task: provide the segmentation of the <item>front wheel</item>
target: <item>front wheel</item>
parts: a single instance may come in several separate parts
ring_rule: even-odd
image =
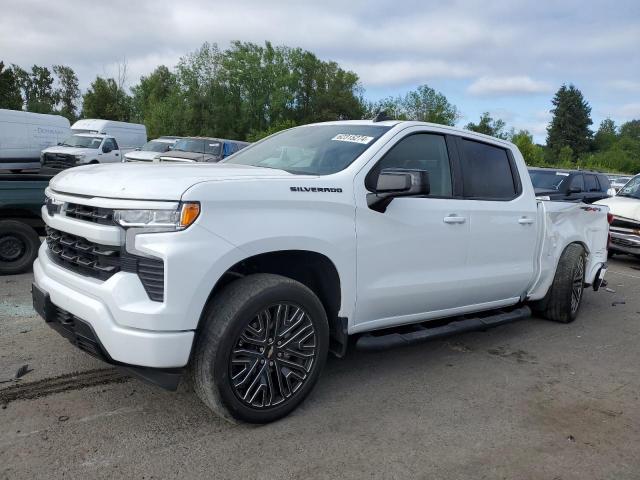
[[[220,416],[231,421],[239,420],[252,423],[267,423],[287,415],[299,405],[313,388],[325,363],[329,340],[329,330],[325,311],[317,296],[301,283],[282,276],[267,274],[255,274],[243,278],[232,283],[213,299],[205,314],[202,332],[197,342],[192,368],[194,389],[202,401]]]
[[[564,251],[559,261],[554,280],[546,296],[540,301],[532,305],[533,310],[545,318],[562,323],[570,323],[576,319],[580,307],[584,289],[586,258],[584,248],[577,244],[571,244]]]

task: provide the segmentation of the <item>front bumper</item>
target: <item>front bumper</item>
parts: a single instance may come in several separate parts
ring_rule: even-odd
[[[614,251],[631,254],[640,254],[640,235],[629,233],[623,233],[612,230],[610,232],[611,238],[610,249]]]
[[[62,309],[51,302],[49,294],[40,289],[37,285],[33,284],[32,289],[33,308],[45,321],[48,325],[70,341],[73,345],[91,355],[107,363],[115,365],[129,373],[148,382],[162,387],[169,390],[176,390],[183,373],[183,369],[160,369],[126,364],[113,359],[102,344],[91,324]]]
[[[49,297],[51,304],[80,319],[90,327],[107,355],[113,362],[144,367],[159,368],[177,368],[185,366],[188,362],[194,337],[194,331],[162,331],[131,327],[123,325],[123,318],[133,323],[137,318],[140,325],[155,317],[162,317],[163,304],[146,300],[138,300],[147,297],[139,280],[135,274],[120,273],[105,282],[81,276],[60,267],[49,259],[46,245],[44,243],[34,264],[34,285]],[[113,302],[114,298],[132,302],[118,305]]]

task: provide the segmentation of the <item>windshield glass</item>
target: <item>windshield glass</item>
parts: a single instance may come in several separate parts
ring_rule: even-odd
[[[79,136],[73,135],[64,140],[61,145],[64,146],[84,148],[88,148],[97,149],[100,145],[103,139],[99,137]]]
[[[344,169],[349,165],[391,127],[385,126],[357,125],[340,124],[338,125],[319,125],[299,127],[281,132],[256,144],[243,149],[224,162],[284,170],[296,174],[325,175],[335,173]]]
[[[637,198],[640,199],[640,176],[637,176],[632,179],[622,188],[620,190],[617,195],[618,196]]]
[[[174,144],[173,151],[180,151],[198,153],[204,153],[204,140],[200,139],[181,139]]]
[[[531,170],[529,172],[534,188],[548,190],[553,190],[558,191],[562,185],[569,177],[569,173],[565,172]]]
[[[162,142],[154,140],[151,140],[144,145],[141,149],[141,151],[161,152],[160,153],[168,151],[171,143],[166,142]]]

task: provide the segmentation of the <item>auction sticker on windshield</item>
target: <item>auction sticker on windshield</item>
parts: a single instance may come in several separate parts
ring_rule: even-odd
[[[354,143],[367,144],[371,142],[374,138],[374,137],[362,135],[350,134],[338,134],[330,140],[337,141],[352,142]]]
[[[569,176],[569,173],[565,172],[556,172],[555,174],[558,176]]]

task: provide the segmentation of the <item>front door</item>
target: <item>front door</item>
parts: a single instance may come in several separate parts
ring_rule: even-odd
[[[403,138],[387,150],[383,149],[371,162],[372,168],[368,166],[355,177],[357,254],[357,291],[355,329],[381,328],[394,324],[414,322],[441,315],[442,311],[464,305],[465,290],[468,286],[466,268],[469,227],[468,213],[462,200],[456,197],[457,183],[451,180],[455,177],[446,135],[425,132],[416,126],[403,132]],[[421,169],[430,172],[430,195],[419,198],[395,198],[383,214],[367,206],[367,196],[376,186],[378,173],[385,168]]]

